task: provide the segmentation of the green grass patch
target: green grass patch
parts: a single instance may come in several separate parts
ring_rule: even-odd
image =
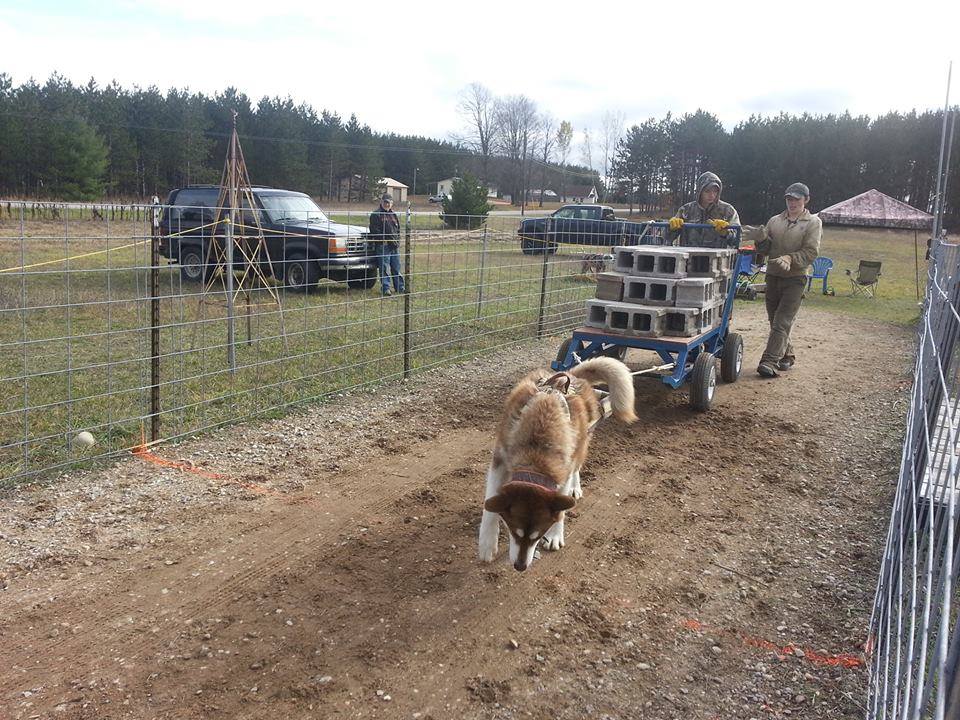
[[[409,296],[380,297],[378,286],[366,291],[351,290],[343,283],[324,281],[309,295],[278,289],[280,304],[264,289],[251,291],[249,321],[244,296],[238,298],[236,310],[236,371],[227,366],[226,296],[220,289],[204,294],[199,286],[183,283],[175,265],[160,270],[160,360],[161,433],[164,438],[180,437],[251,417],[275,416],[291,406],[319,401],[338,391],[402,378],[405,360],[413,373],[536,337],[564,331],[582,319],[583,300],[593,295],[594,279],[580,274],[580,249],[548,259],[546,289],[540,301],[545,258],[521,254],[512,221],[505,232],[420,231],[413,236],[408,277]],[[0,478],[25,478],[72,466],[138,444],[143,423],[149,432],[151,360],[148,246],[140,224],[112,225],[113,235],[94,222],[67,224],[36,222],[19,240],[19,225],[0,224],[0,270],[35,264],[24,272],[0,273]],[[98,444],[88,451],[72,442],[79,430],[91,430]]]
[[[917,322],[925,289],[927,264],[924,259],[926,236],[922,233],[918,234],[919,248],[915,248],[914,231],[875,229],[825,227],[821,248],[821,255],[831,258],[835,264],[828,277],[828,287],[833,288],[835,296],[824,296],[821,292],[823,280],[815,280],[804,301],[807,305],[833,312],[880,320],[902,326],[910,326]],[[876,298],[851,297],[851,282],[845,272],[848,268],[855,274],[860,260],[879,261],[883,263]],[[915,267],[915,252],[918,259],[919,284]]]

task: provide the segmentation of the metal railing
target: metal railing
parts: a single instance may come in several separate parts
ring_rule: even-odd
[[[960,328],[960,247],[942,242],[934,249],[919,333],[915,373],[900,470],[874,606],[868,643],[871,670],[868,693],[867,718],[928,719],[960,718],[960,625],[956,622],[960,603],[954,596],[960,565],[957,530],[960,423],[959,355],[957,341]]]
[[[632,240],[622,233],[636,229],[633,223],[578,224],[558,243],[552,227],[549,236],[519,238],[519,216],[441,217],[438,213],[401,214],[399,253],[405,292],[384,296],[378,271],[384,243],[357,239],[367,229],[369,212],[281,218],[243,208],[215,218],[203,207],[192,218],[181,209],[147,205],[132,208],[122,220],[82,206],[59,204],[56,213],[32,204],[3,202],[0,214],[0,487],[94,462],[158,441],[178,439],[251,418],[269,416],[352,389],[389,381],[539,337],[557,335],[583,322],[584,300],[594,295],[596,273],[609,268],[611,246]],[[233,251],[235,273],[225,273],[227,248]]]

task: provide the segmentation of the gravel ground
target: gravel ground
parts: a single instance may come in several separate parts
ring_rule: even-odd
[[[800,364],[777,380],[765,382],[752,374],[765,333],[762,306],[739,308],[735,328],[747,338],[747,364],[739,383],[722,386],[709,414],[692,413],[682,392],[638,380],[638,423],[628,428],[609,420],[598,429],[583,477],[586,495],[571,515],[565,549],[542,556],[527,573],[516,573],[502,557],[489,566],[475,560],[484,471],[502,398],[515,378],[551,359],[561,338],[510,347],[490,356],[367,392],[354,393],[284,419],[245,425],[156,450],[173,468],[130,457],[103,471],[67,474],[51,485],[23,487],[0,503],[0,718],[260,718],[284,713],[295,718],[861,718],[866,672],[860,663],[898,459],[910,377],[912,333],[892,326],[805,309],[795,335]],[[863,346],[885,350],[863,364]],[[631,352],[629,364],[649,362],[650,356]]]

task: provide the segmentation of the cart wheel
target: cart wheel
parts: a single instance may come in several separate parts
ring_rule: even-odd
[[[566,338],[562,343],[558,351],[556,359],[557,363],[563,363],[567,356],[573,338]],[[582,344],[578,343],[579,346],[582,351]]]
[[[705,411],[709,409],[713,399],[717,382],[716,359],[714,355],[705,351],[697,356],[692,372],[690,394],[690,403],[693,408],[700,411]]]
[[[736,333],[728,333],[725,340],[721,357],[721,376],[724,381],[728,383],[736,382],[740,374],[743,363],[743,343],[742,336]]]
[[[625,346],[615,345],[605,349],[600,353],[604,356],[611,357],[623,362],[629,349]]]

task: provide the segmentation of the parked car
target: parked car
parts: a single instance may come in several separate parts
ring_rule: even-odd
[[[428,200],[431,203],[442,203],[448,196],[443,193],[437,193],[439,194],[429,196]]]
[[[293,289],[307,291],[323,278],[347,283],[350,288],[363,289],[372,287],[377,280],[376,246],[366,241],[367,227],[333,223],[308,195],[296,191],[254,186],[252,193],[256,207],[250,208],[245,200],[239,221],[241,227],[255,228],[254,213],[258,217],[264,234],[266,249],[258,259],[265,274],[271,275]],[[213,185],[193,185],[171,191],[161,217],[161,234],[160,252],[171,262],[179,264],[181,276],[185,281],[198,282],[207,279],[213,267],[207,250],[214,235],[223,242],[223,226],[215,224],[220,187]],[[242,256],[235,259],[235,266],[243,262]]]
[[[614,210],[610,206],[587,204],[571,204],[563,206],[546,217],[527,218],[521,221],[518,231],[522,251],[527,254],[555,253],[561,243],[611,247],[639,244],[649,223],[630,221],[616,218]]]

